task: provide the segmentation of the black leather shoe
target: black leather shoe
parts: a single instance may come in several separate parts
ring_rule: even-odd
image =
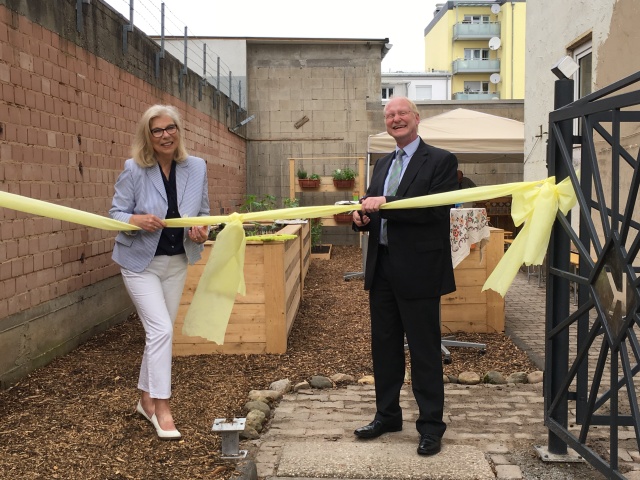
[[[434,455],[441,451],[441,438],[435,435],[431,434],[421,434],[419,445],[416,452],[420,455]]]
[[[362,439],[369,439],[376,438],[385,433],[390,432],[396,432],[402,430],[402,426],[397,426],[387,425],[382,422],[378,420],[374,420],[369,424],[363,427],[358,428],[353,432],[356,436]]]

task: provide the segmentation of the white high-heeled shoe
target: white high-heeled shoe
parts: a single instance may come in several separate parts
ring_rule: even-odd
[[[155,428],[158,436],[161,440],[179,440],[181,437],[181,433],[177,429],[171,430],[163,430],[160,426],[155,413],[151,416],[150,421]]]
[[[148,416],[141,404],[141,403],[140,399],[135,410],[140,414],[147,420],[151,422],[151,417]]]

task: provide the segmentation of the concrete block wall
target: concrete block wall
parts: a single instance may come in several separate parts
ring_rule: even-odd
[[[234,108],[227,109],[227,97],[220,96],[215,109],[213,88],[206,90],[200,101],[198,94],[199,77],[190,72],[179,89],[180,62],[169,56],[162,61],[160,77],[155,77],[155,43],[139,32],[130,32],[127,56],[122,53],[122,25],[127,21],[99,0],[83,6],[84,34],[76,30],[76,0],[0,0],[0,190],[107,216],[113,193],[113,186],[128,155],[133,133],[141,113],[150,105],[161,103],[176,105],[185,119],[185,135],[188,151],[207,160],[212,214],[231,211],[246,190],[245,140],[228,130],[236,121]],[[32,369],[75,347],[89,336],[125,318],[133,310],[111,255],[115,233],[0,208],[0,352],[0,385],[7,385]]]
[[[276,195],[279,202],[289,194],[289,158],[306,158],[296,162],[296,170],[302,166],[310,173],[329,175],[337,168],[350,167],[357,171],[357,156],[366,157],[367,137],[373,130],[377,118],[381,119],[380,87],[383,41],[337,41],[333,42],[307,41],[296,39],[295,43],[285,41],[247,41],[248,110],[259,113],[256,120],[248,125],[248,178],[247,191],[251,193]],[[299,197],[301,205],[324,205],[353,198],[348,192],[312,193],[303,192]],[[337,244],[357,244],[360,238],[345,227],[324,227],[323,242]],[[297,129],[295,123],[306,116],[309,120]],[[384,127],[380,119],[377,124]]]

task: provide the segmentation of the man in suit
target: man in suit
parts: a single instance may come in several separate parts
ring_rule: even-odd
[[[450,206],[413,209],[379,209],[386,203],[404,198],[428,195],[457,189],[457,158],[449,152],[427,145],[418,135],[419,113],[414,103],[405,97],[394,97],[385,105],[384,114],[387,131],[397,142],[395,152],[382,158],[376,163],[367,193],[361,202],[361,209],[353,213],[354,229],[369,232],[364,288],[369,291],[373,360],[377,413],[371,423],[355,430],[354,434],[361,439],[375,438],[384,433],[402,430],[402,412],[399,402],[399,394],[404,380],[405,366],[404,342],[405,336],[410,349],[412,387],[419,409],[416,427],[420,436],[417,452],[422,455],[438,454],[446,427],[443,421],[444,391],[439,313],[441,296],[456,291],[450,249]]]

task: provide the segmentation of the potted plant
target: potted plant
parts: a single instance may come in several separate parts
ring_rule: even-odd
[[[240,213],[245,213],[263,211],[271,210],[275,208],[276,204],[275,200],[276,200],[275,196],[264,194],[261,199],[256,195],[252,194],[248,194],[244,196],[244,200],[242,204],[238,205]]]
[[[356,173],[352,168],[346,167],[342,169],[336,169],[332,174],[334,186],[337,188],[353,188],[355,181]]]
[[[298,181],[301,188],[317,188],[320,184],[320,178],[318,174],[314,174],[308,175],[304,169],[299,169],[297,172]]]
[[[284,198],[283,201],[283,208],[296,208],[300,206],[299,204],[299,200],[296,198],[290,199],[292,198]]]
[[[331,249],[332,245],[326,245],[322,244],[322,230],[323,226],[321,218],[315,218],[310,220],[311,253],[311,258],[314,258],[323,260],[330,259]]]
[[[344,212],[342,213],[334,214],[333,216],[336,223],[347,223],[351,224],[353,220],[352,213],[353,212]]]

